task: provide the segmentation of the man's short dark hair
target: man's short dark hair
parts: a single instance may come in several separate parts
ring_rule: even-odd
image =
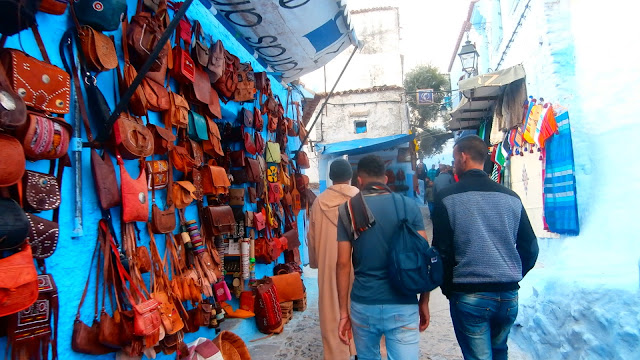
[[[379,156],[373,155],[367,155],[361,159],[358,163],[357,171],[358,175],[365,175],[369,177],[378,178],[382,178],[385,174],[385,164],[383,160]]]
[[[454,148],[457,147],[457,151],[464,153],[471,158],[471,160],[477,163],[483,164],[487,158],[488,148],[485,142],[479,137],[475,135],[468,135],[458,140],[455,144]]]

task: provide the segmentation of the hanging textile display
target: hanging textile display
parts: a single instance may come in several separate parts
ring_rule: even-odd
[[[577,206],[575,172],[574,160],[570,126],[568,112],[564,112],[555,117],[558,127],[558,134],[549,138],[546,142],[546,155],[544,189],[544,215],[550,231],[565,235],[579,235],[579,224]]]

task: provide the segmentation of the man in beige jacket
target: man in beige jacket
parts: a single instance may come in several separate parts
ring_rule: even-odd
[[[311,209],[309,230],[307,235],[310,267],[318,269],[319,302],[319,313],[325,360],[349,360],[351,355],[355,355],[355,347],[353,341],[349,347],[341,342],[336,331],[340,318],[336,279],[336,268],[338,244],[337,237],[338,207],[359,192],[358,188],[351,186],[352,169],[347,160],[339,159],[331,163],[329,176],[333,184],[317,197]],[[353,268],[350,275],[353,282]]]

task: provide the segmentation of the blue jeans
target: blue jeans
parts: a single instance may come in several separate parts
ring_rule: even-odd
[[[498,360],[507,359],[507,338],[518,313],[518,290],[501,292],[452,293],[450,300],[450,311],[456,337],[461,348],[465,360]]]
[[[380,346],[381,336],[385,336],[387,355],[387,360],[417,360],[419,353],[419,318],[418,305],[370,305],[362,304],[351,301],[351,319],[353,336],[359,360],[381,360]]]

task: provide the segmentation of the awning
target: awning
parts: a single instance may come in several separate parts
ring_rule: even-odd
[[[250,46],[260,62],[272,72],[281,73],[282,78],[286,83],[323,66],[351,45],[358,46],[358,40],[351,25],[345,0],[292,0],[228,1],[216,1],[200,0],[218,19],[223,18],[221,22],[230,24],[238,39],[242,39]]]
[[[520,79],[524,79],[526,75],[523,65],[516,65],[516,66],[498,71],[477,76],[458,82],[459,91],[463,94],[463,98],[457,108],[453,110],[450,114],[452,118],[446,125],[447,129],[454,130],[477,128],[482,121],[493,116],[495,105],[498,100],[502,97],[506,86]]]
[[[375,138],[366,138],[346,141],[328,144],[319,143],[315,145],[317,151],[322,155],[332,155],[336,156],[345,155],[359,155],[387,149],[411,142],[414,138],[416,134],[400,134],[390,136]]]

